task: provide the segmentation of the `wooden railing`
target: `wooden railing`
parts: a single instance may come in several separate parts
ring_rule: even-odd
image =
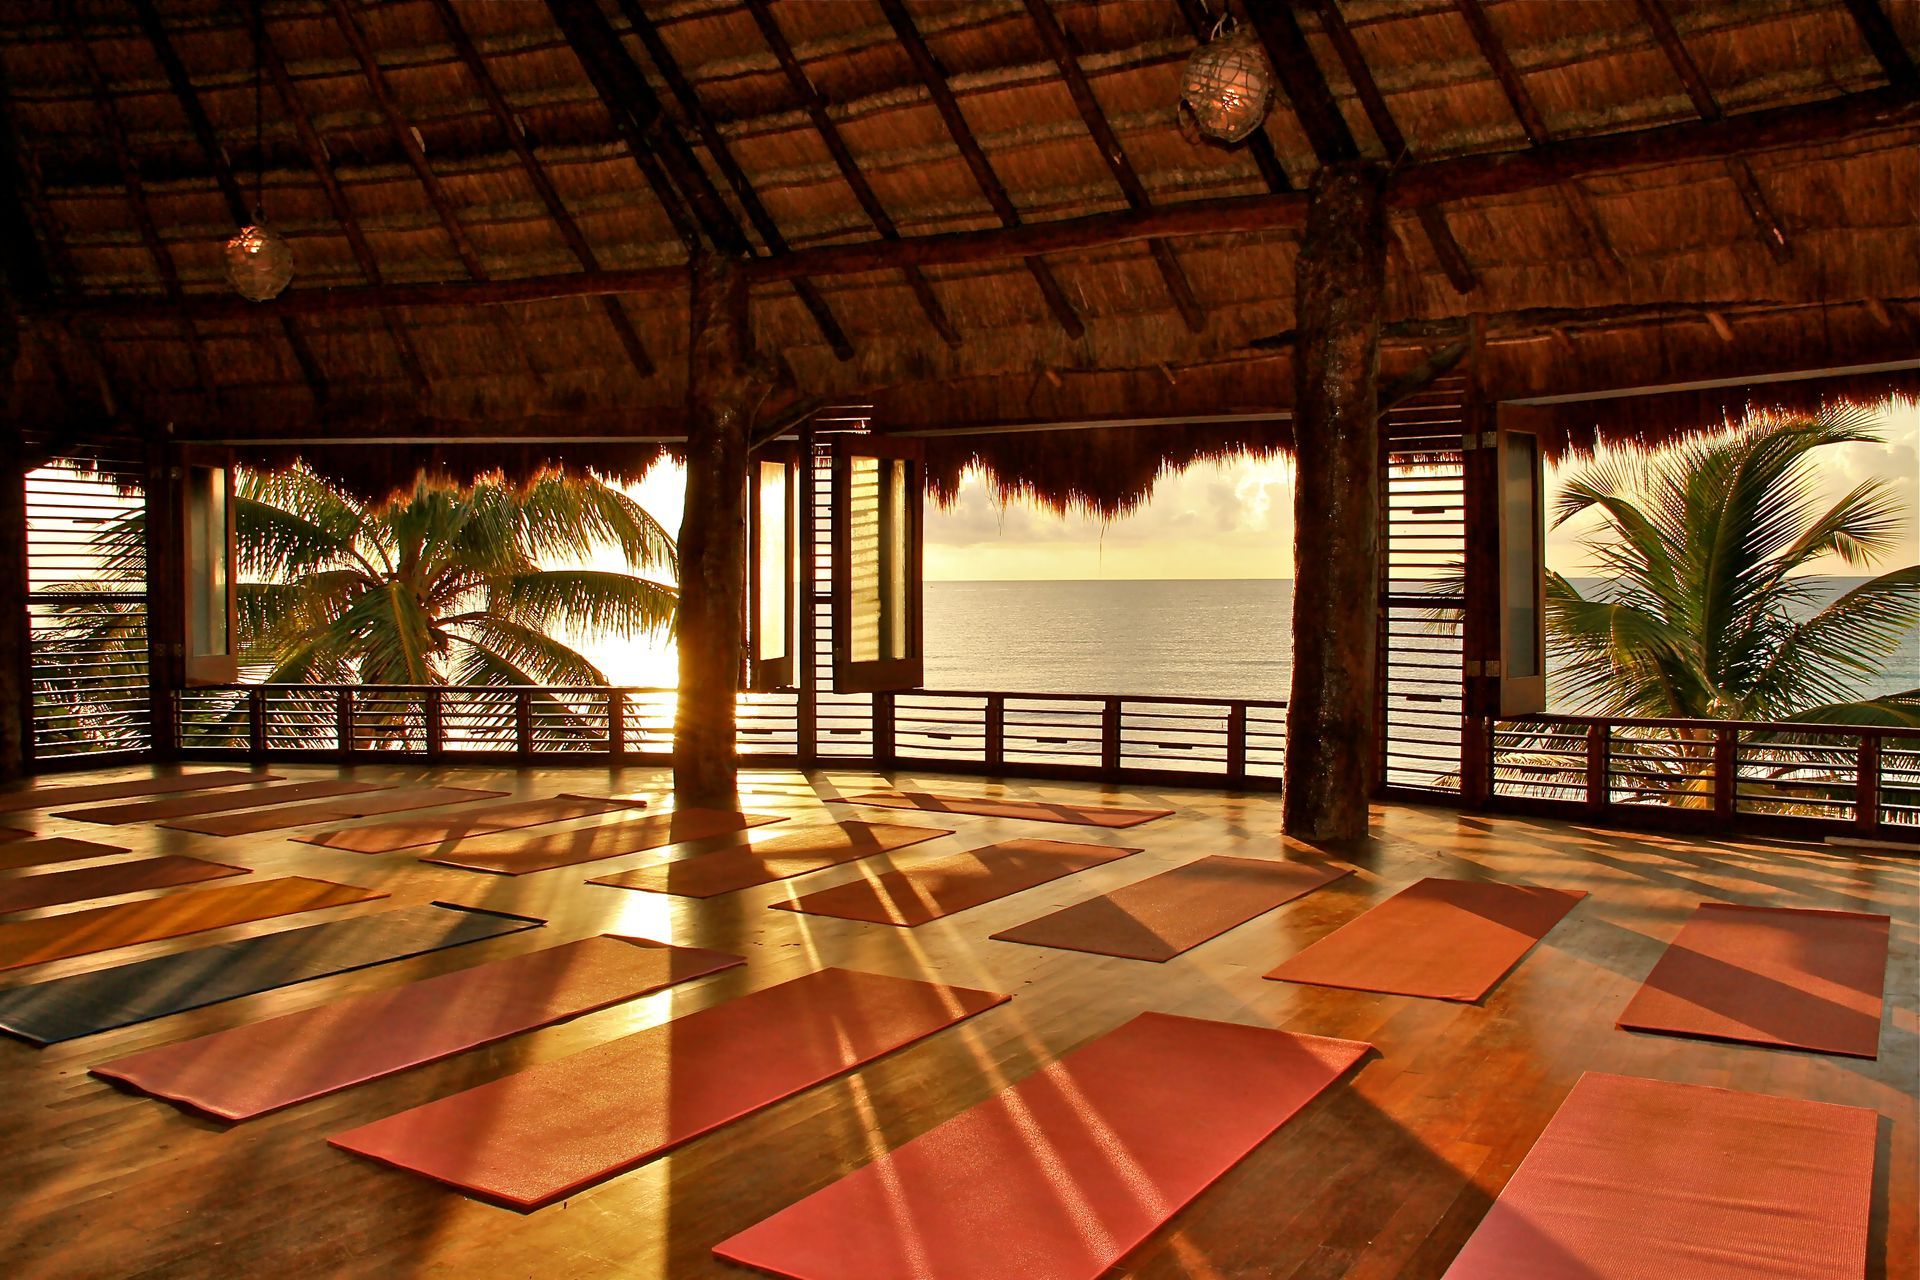
[[[1920,729],[1772,722],[1541,716],[1495,724],[1489,737],[1490,807],[1563,816],[1582,815],[1621,825],[1838,834],[1907,841],[1920,837]]]

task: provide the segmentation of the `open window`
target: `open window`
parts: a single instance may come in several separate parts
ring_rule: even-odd
[[[750,465],[747,647],[747,688],[763,692],[792,687],[796,684],[799,610],[798,551],[800,484],[796,450],[774,446],[755,455]]]
[[[1496,452],[1499,545],[1496,577],[1498,585],[1498,708],[1501,717],[1517,717],[1545,711],[1545,637],[1544,488],[1541,434],[1536,428],[1542,410],[1502,404],[1498,410]]]
[[[836,692],[881,692],[918,688],[923,682],[922,550],[923,462],[919,443],[866,437],[837,439],[834,458],[833,639]]]
[[[237,679],[235,588],[235,558],[233,469],[224,455],[187,455],[181,467],[181,524],[185,545],[182,559],[184,619],[182,647],[184,681],[188,686],[231,683]]]

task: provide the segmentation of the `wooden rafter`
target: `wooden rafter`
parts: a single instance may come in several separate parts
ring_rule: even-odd
[[[748,8],[784,75],[848,185],[883,241],[899,241],[898,230],[857,163],[832,119],[826,103],[804,71],[783,32],[767,6],[767,0],[745,0]],[[949,346],[959,347],[962,339],[920,268],[911,266],[903,269],[908,284],[931,324]]]
[[[598,258],[565,204],[525,136],[516,117],[449,0],[431,0],[452,45],[481,94],[528,181],[539,196],[567,248],[586,272],[600,269]],[[609,296],[598,299],[602,310],[631,363],[644,376],[654,373],[654,364],[618,297]]]
[[[1255,3],[1247,5],[1247,13],[1295,115],[1322,165],[1357,159],[1360,151],[1290,6]]]
[[[1661,0],[1636,0],[1640,14],[1654,34],[1670,65],[1685,88],[1702,120],[1718,120],[1723,114],[1717,99],[1674,25]],[[1751,167],[1743,158],[1735,157],[1727,161],[1728,174],[1763,245],[1777,261],[1791,259],[1791,247],[1780,219],[1772,208]]]
[[[1244,140],[1244,145],[1271,192],[1291,191],[1295,188],[1274,150],[1271,139],[1263,128],[1258,128]],[[1209,37],[1215,20],[1208,12],[1201,0],[1177,0],[1181,14],[1190,34],[1200,43]]]
[[[980,189],[1004,227],[1021,225],[1020,215],[972,131],[948,83],[947,76],[901,0],[880,0],[880,5],[921,78],[932,101]],[[1036,255],[1023,260],[1056,320],[1070,337],[1077,339],[1085,333],[1084,324],[1044,260]]]
[[[1026,0],[1027,10],[1043,42],[1062,75],[1075,107],[1129,206],[1134,212],[1152,209],[1152,200],[1126,154],[1092,91],[1073,46],[1047,0]],[[1169,241],[1154,237],[1147,244],[1174,303],[1190,333],[1204,332],[1207,315],[1200,305]]]
[[[1391,163],[1404,164],[1410,157],[1410,149],[1340,9],[1338,0],[1315,0],[1323,29],[1345,69],[1378,140]],[[1432,204],[1416,207],[1416,216],[1443,271],[1457,292],[1470,293],[1478,283],[1473,267],[1450,228],[1442,210]]]
[[[696,91],[637,0],[620,0],[620,8],[682,113],[693,126],[769,254],[788,253],[787,241],[707,112],[702,108]],[[851,360],[856,352],[814,281],[802,278],[791,282],[795,292],[838,359]]]
[[[1908,87],[1920,85],[1920,69],[1902,42],[1897,30],[1878,0],[1843,0],[1864,40],[1893,85]]]

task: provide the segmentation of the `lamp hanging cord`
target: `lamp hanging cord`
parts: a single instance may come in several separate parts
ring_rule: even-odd
[[[256,171],[254,220],[256,224],[263,222],[264,155],[263,136],[264,0],[250,0],[253,32],[255,119],[255,149]]]

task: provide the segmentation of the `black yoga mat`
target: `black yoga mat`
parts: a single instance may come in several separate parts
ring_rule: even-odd
[[[545,921],[436,903],[243,939],[59,979],[0,990],[0,1031],[41,1047],[297,983],[538,927]]]

